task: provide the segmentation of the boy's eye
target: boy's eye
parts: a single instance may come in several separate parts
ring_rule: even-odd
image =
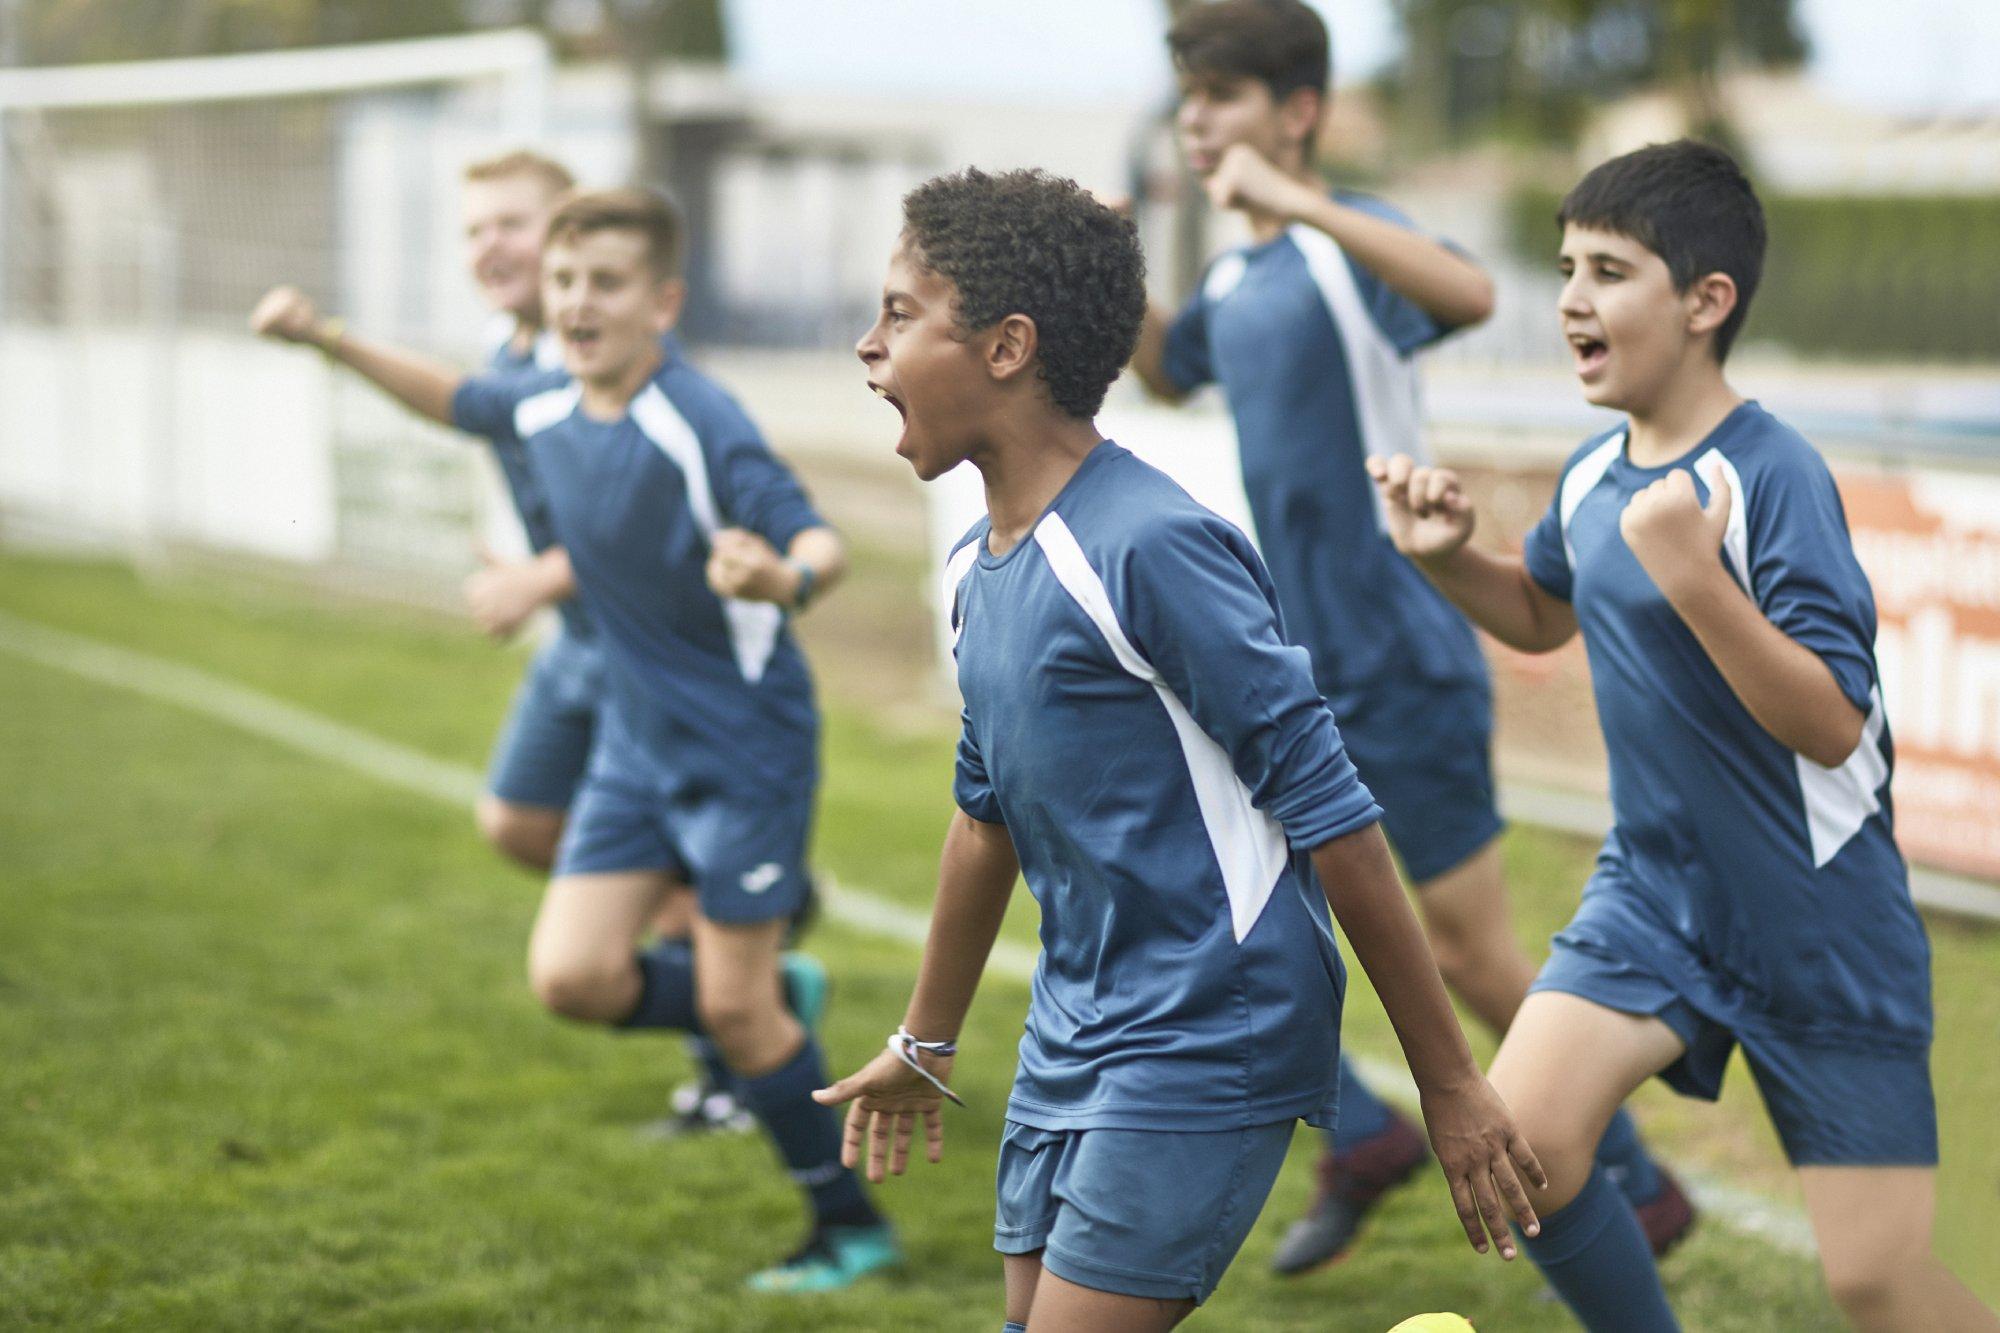
[[[1596,275],[1601,281],[1614,282],[1622,279],[1623,275],[1621,271],[1613,267],[1601,265],[1596,269]]]

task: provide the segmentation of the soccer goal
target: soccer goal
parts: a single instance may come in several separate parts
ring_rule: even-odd
[[[172,552],[219,553],[311,568],[369,591],[426,600],[450,589],[485,523],[489,490],[474,452],[415,422],[305,353],[258,343],[245,329],[253,301],[273,283],[292,282],[367,331],[470,361],[483,317],[459,269],[456,173],[471,158],[544,138],[551,58],[540,34],[507,30],[471,36],[214,58],[0,71],[0,537],[87,544],[153,557]]]

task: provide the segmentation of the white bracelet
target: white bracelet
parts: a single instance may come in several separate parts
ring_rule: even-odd
[[[900,1028],[886,1040],[887,1049],[893,1053],[908,1067],[913,1070],[945,1097],[963,1107],[965,1101],[943,1082],[922,1066],[917,1057],[918,1051],[947,1057],[956,1053],[955,1042],[924,1043],[919,1041],[904,1028]]]

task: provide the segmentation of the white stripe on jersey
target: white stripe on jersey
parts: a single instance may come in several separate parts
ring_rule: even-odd
[[[1879,688],[1871,691],[1871,706],[1859,744],[1839,767],[1827,768],[1795,752],[1794,758],[1815,869],[1824,866],[1859,830],[1865,821],[1880,809],[1878,793],[1890,774],[1880,744],[1886,721]],[[1747,527],[1749,499],[1741,474],[1721,450],[1709,449],[1694,463],[1694,470],[1713,493],[1720,483],[1732,488],[1732,507],[1723,542],[1738,583],[1755,604],[1758,598],[1752,583]]]
[[[722,524],[701,446],[693,428],[677,410],[656,383],[650,383],[633,400],[628,411],[633,422],[683,473],[690,510],[704,538],[710,539]],[[774,604],[723,597],[722,604],[729,627],[733,653],[744,678],[754,684],[760,680],[775,649],[784,613]]]
[[[522,442],[568,418],[576,409],[581,397],[581,386],[574,381],[566,385],[550,389],[523,400],[516,406],[514,418],[515,435]]]
[[[1325,233],[1305,224],[1293,224],[1287,234],[1300,251],[1326,305],[1345,354],[1363,456],[1406,453],[1420,463],[1429,463],[1429,452],[1422,430],[1422,385],[1413,357],[1407,356],[1382,332],[1362,297],[1341,246]],[[1386,520],[1378,490],[1369,486],[1379,528],[1386,531]]]
[[[1601,444],[1577,462],[1563,478],[1559,494],[1558,513],[1565,555],[1573,578],[1576,572],[1576,555],[1570,539],[1570,524],[1582,501],[1599,483],[1624,446],[1626,435],[1621,431]]]
[[[966,543],[952,554],[946,565],[942,586],[943,606],[947,616],[954,650],[963,631],[963,626],[958,597],[960,587],[977,557],[983,537]]]
[[[1075,537],[1058,513],[1047,514],[1036,527],[1034,537],[1057,579],[1095,625],[1124,671],[1154,686],[1174,726],[1213,851],[1224,880],[1235,938],[1240,944],[1257,922],[1289,860],[1288,846],[1280,824],[1257,808],[1221,746],[1205,733],[1155,669],[1133,647],[1119,623],[1106,590]]]

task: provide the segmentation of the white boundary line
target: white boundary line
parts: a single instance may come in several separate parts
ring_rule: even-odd
[[[194,668],[0,613],[0,650],[71,675],[185,709],[227,726],[449,805],[468,809],[483,789],[483,777],[471,768],[439,760]],[[1815,1252],[1809,1223],[1799,1210],[1676,1166],[1698,1204],[1710,1215],[1738,1232],[1756,1236],[1789,1253],[1808,1256]],[[822,888],[828,916],[861,933],[911,946],[922,946],[928,931],[928,916],[916,909],[826,880]],[[1418,1101],[1415,1087],[1401,1064],[1350,1055],[1365,1077],[1392,1098],[1412,1106]],[[1001,940],[991,956],[987,972],[1026,984],[1036,964],[1036,950]]]

